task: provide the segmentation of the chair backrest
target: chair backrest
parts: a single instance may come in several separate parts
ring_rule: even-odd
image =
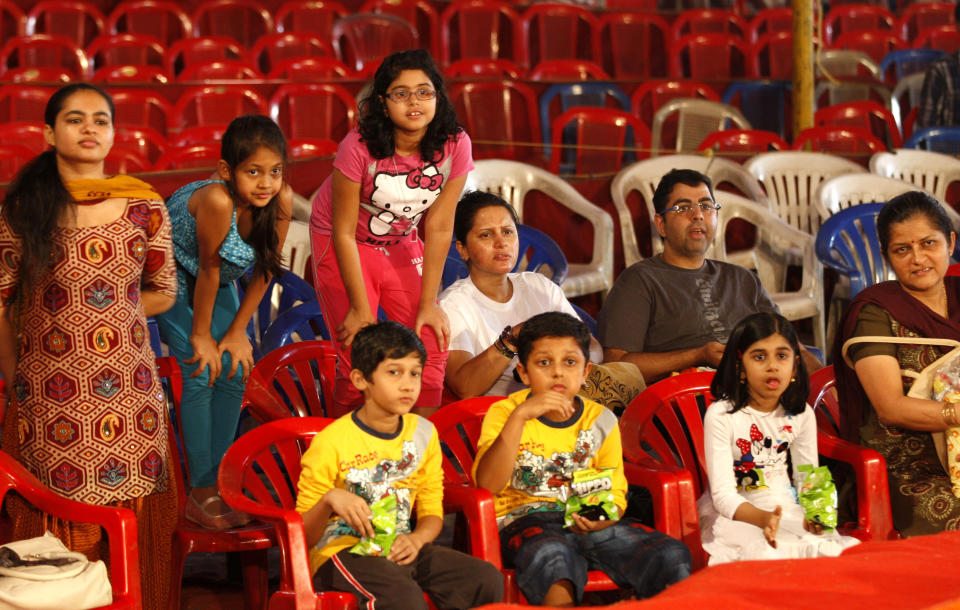
[[[891,148],[898,148],[902,146],[901,135],[893,115],[890,110],[874,101],[858,101],[833,105],[817,110],[814,116],[814,125],[837,125],[866,128],[875,136],[881,139]]]
[[[861,51],[868,55],[874,62],[880,63],[889,53],[906,47],[906,43],[891,31],[873,30],[867,31],[849,32],[841,35],[834,43],[833,48],[855,50]]]
[[[210,81],[256,79],[264,77],[253,63],[241,60],[218,59],[209,61],[199,61],[188,65],[177,75],[176,80],[182,83],[191,83],[200,84]]]
[[[931,193],[939,200],[945,202],[950,185],[960,179],[960,160],[948,155],[927,151],[907,149],[899,149],[892,152],[877,153],[870,159],[870,171],[875,174],[909,182],[926,191]]]
[[[793,73],[793,37],[791,31],[777,31],[761,35],[749,48],[747,54],[747,66],[748,76],[755,79],[766,78],[770,79],[787,80],[791,78]]]
[[[921,31],[929,27],[955,23],[955,3],[934,1],[935,2],[912,2],[899,11],[897,26],[897,31],[901,38],[908,41],[916,40]]]
[[[820,226],[820,216],[813,203],[818,186],[824,181],[834,176],[849,173],[865,173],[866,169],[855,163],[829,154],[794,151],[786,151],[757,155],[745,163],[744,168],[763,184],[773,212],[790,225],[814,236]]]
[[[550,86],[540,97],[539,103],[540,111],[540,122],[544,147],[544,153],[548,158],[551,153],[550,147],[552,122],[559,115],[574,107],[584,106],[613,107],[622,110],[629,110],[630,104],[628,96],[615,84],[602,81],[589,81],[577,83],[557,83]]]
[[[19,169],[34,157],[35,153],[27,147],[14,143],[6,143],[0,140],[0,182],[7,182],[11,181]]]
[[[913,184],[892,178],[865,173],[867,174],[850,174],[835,177],[821,184],[817,197],[817,210],[823,220],[844,209],[861,204],[874,202],[883,203],[897,195],[914,190],[922,190]],[[956,228],[960,228],[960,215],[948,206],[942,206]]]
[[[154,171],[195,168],[215,168],[220,157],[220,144],[202,143],[185,147],[169,149],[158,159],[154,167]]]
[[[546,274],[556,285],[561,285],[568,275],[568,264],[561,248],[546,234],[530,226],[521,224],[517,227],[519,244],[517,262],[511,272],[531,271]],[[441,285],[444,289],[459,279],[469,277],[469,268],[460,256],[455,246],[456,242],[454,238],[447,256],[443,272]]]
[[[165,61],[166,68],[169,74],[176,75],[191,63],[220,60],[247,60],[247,53],[239,44],[231,38],[223,36],[204,36],[198,37],[185,38],[174,42],[168,46]]]
[[[311,285],[294,272],[286,271],[272,279],[251,321],[255,326],[256,336],[262,339],[269,327],[281,314],[298,305],[316,300],[316,293]],[[306,252],[304,256],[310,255],[309,242],[306,242]],[[297,244],[301,249],[305,244],[301,241]],[[306,224],[299,221],[292,221],[291,226],[295,223]]]
[[[936,49],[922,49],[900,49],[889,52],[880,62],[878,66],[882,74],[886,76],[888,82],[896,83],[908,75],[918,73],[924,73],[931,63],[947,55],[944,52]]]
[[[751,125],[739,110],[727,104],[707,100],[687,99],[675,99],[666,103],[655,113],[652,125],[652,156],[656,156],[666,147],[662,137],[664,123],[671,114],[678,114],[678,122],[676,140],[672,149],[677,152],[694,151],[710,133],[732,127],[743,129],[752,129]]]
[[[357,107],[355,98],[342,86],[331,83],[288,83],[277,88],[269,100],[270,115],[280,126],[287,138],[294,139],[312,138],[339,141],[357,124]]]
[[[504,398],[493,396],[481,396],[448,404],[432,415],[430,419],[437,431],[443,449],[443,470],[446,484],[461,485],[473,485],[472,469],[483,419],[491,404]]]
[[[669,47],[670,35],[669,26],[665,19],[655,14],[634,12],[611,12],[601,16],[597,23],[597,32],[594,39],[600,40],[598,61],[608,73],[618,80],[660,78],[667,77],[667,59],[662,50]]]
[[[274,33],[274,22],[270,10],[255,0],[204,0],[197,5],[192,16],[193,36],[224,36],[232,38],[245,48],[251,48],[259,37]]]
[[[770,131],[758,130],[729,129],[710,133],[700,144],[698,151],[712,150],[723,154],[724,158],[741,162],[752,156],[766,152],[788,150],[789,146],[778,134]]]
[[[114,121],[118,126],[137,128],[149,128],[161,135],[166,135],[168,127],[173,120],[174,109],[167,99],[149,88],[125,88],[123,89],[112,89],[111,94],[115,109]]]
[[[325,416],[336,417],[343,414],[330,412],[333,406],[333,391],[336,374],[336,354],[331,343],[326,341],[313,340],[292,343],[273,350],[266,354],[255,364],[246,384],[242,404],[258,420],[263,422],[292,417]]]
[[[792,102],[792,83],[780,81],[762,81],[741,81],[731,83],[723,93],[722,102],[738,108],[755,129],[775,132],[786,139],[792,132],[791,117],[788,116]]]
[[[26,35],[39,34],[50,34],[68,37],[83,48],[98,36],[106,32],[106,19],[100,10],[89,2],[70,0],[42,0],[35,3],[27,14],[25,29]]]
[[[883,29],[893,32],[896,24],[896,20],[893,14],[887,9],[880,6],[863,4],[852,4],[832,7],[826,14],[823,21],[824,32],[823,36],[825,45],[831,46],[841,35]]]
[[[443,62],[448,64],[461,59],[507,59],[522,65],[526,59],[523,49],[521,19],[518,13],[509,3],[496,0],[456,0],[448,5],[441,14],[441,43]]]
[[[536,95],[530,87],[521,81],[495,80],[453,83],[450,88],[450,98],[456,110],[458,118],[469,133],[477,134],[473,140],[474,157],[479,159],[490,158],[517,160],[542,160],[541,148],[535,145],[541,142],[541,129]]]
[[[262,74],[268,74],[282,61],[292,59],[301,59],[311,57],[333,57],[334,53],[331,45],[326,39],[310,33],[302,32],[290,32],[281,34],[267,34],[258,38],[252,48],[250,55],[252,60]]]
[[[804,129],[794,137],[793,147],[796,151],[808,149],[814,152],[824,152],[857,156],[866,164],[869,155],[886,150],[886,144],[869,130],[865,128],[836,125],[823,125]]]
[[[688,34],[715,33],[731,34],[742,37],[747,35],[749,27],[746,21],[732,10],[707,8],[691,8],[682,11],[672,23],[672,34],[674,39],[678,39]]]
[[[161,0],[132,0],[118,3],[109,15],[107,26],[109,32],[113,34],[127,33],[149,35],[157,39],[161,44],[168,46],[176,41],[192,36],[193,26],[189,16],[177,2]]]
[[[44,151],[47,146],[43,134],[43,123],[31,121],[11,121],[7,123],[5,119],[0,121],[0,141],[7,142],[25,147],[35,155]],[[3,108],[3,88],[0,88],[0,108]],[[42,116],[42,113],[34,116]]]
[[[554,173],[571,172],[578,174],[617,172],[623,164],[648,157],[651,137],[649,130],[637,117],[627,111],[595,107],[573,107],[554,119],[552,126],[550,171]]]
[[[5,40],[17,36],[21,36],[25,34],[26,17],[23,11],[16,3],[11,0],[5,0],[0,3],[0,39]]]
[[[835,387],[836,379],[833,365],[829,365],[810,374],[810,391],[807,402],[814,410],[817,422],[818,430],[835,437],[842,438],[843,427],[841,420],[841,411]]]
[[[360,8],[358,12],[365,13],[381,13],[394,15],[403,19],[413,26],[418,35],[422,47],[429,50],[434,58],[440,58],[440,18],[437,10],[428,0],[367,0]]]
[[[351,78],[352,72],[343,63],[334,57],[308,57],[304,58],[290,58],[277,62],[268,74],[268,78],[294,82],[315,80],[328,81]]]
[[[168,73],[165,67],[161,67],[146,65],[118,65],[116,66],[107,66],[96,70],[92,77],[92,82],[98,83],[122,83],[167,84],[173,81],[172,75]]]
[[[478,78],[505,79],[519,79],[525,77],[526,71],[511,60],[503,59],[474,59],[457,60],[446,67],[444,75],[448,78],[455,78],[474,79]]]
[[[275,29],[277,33],[296,32],[307,32],[329,37],[334,22],[341,18],[346,17],[349,13],[341,3],[331,0],[290,0],[280,5],[275,14]]]
[[[793,13],[792,9],[784,7],[778,7],[774,8],[766,8],[759,11],[751,18],[748,27],[748,39],[754,43],[758,41],[762,36],[779,32],[788,32],[792,33],[793,23]]]
[[[906,119],[912,109],[920,105],[922,88],[925,74],[917,73],[908,75],[898,81],[891,94],[890,103],[890,109],[898,128],[905,139],[909,139],[912,134],[907,130]]]
[[[681,98],[703,99],[720,102],[720,97],[710,85],[702,82],[684,79],[686,80],[649,80],[640,84],[631,95],[631,111],[647,125],[652,125],[653,117],[656,111],[670,100]]]
[[[47,100],[57,89],[29,84],[7,84],[0,86],[0,125],[11,123],[32,123],[42,119]],[[43,127],[41,122],[40,132],[42,137]],[[43,146],[47,146],[44,140]]]
[[[882,77],[877,64],[869,55],[861,51],[846,49],[826,49],[820,53],[817,68],[817,77],[822,76],[820,66],[834,77],[849,76],[871,76],[881,82]]]
[[[6,71],[16,68],[54,67],[69,70],[73,77],[78,80],[89,78],[91,72],[89,59],[81,46],[68,37],[57,34],[33,34],[13,38],[5,42],[0,49],[0,71]]]
[[[181,128],[193,126],[228,124],[231,117],[253,114],[268,114],[268,102],[253,89],[243,86],[233,86],[215,85],[189,88],[182,92],[174,107],[173,124]]]
[[[336,21],[332,29],[331,38],[336,55],[346,65],[360,73],[367,65],[381,60],[393,52],[416,48],[420,46],[419,36],[416,30],[402,18],[384,13],[356,13]]]
[[[699,34],[689,34],[675,40],[671,48],[671,60],[670,73],[672,78],[714,79],[729,80],[747,77],[747,61],[746,50],[748,46],[745,40],[740,36],[722,33],[703,33]]]
[[[560,59],[583,59],[592,61],[599,56],[596,36],[597,20],[589,10],[577,5],[546,2],[528,6],[521,15],[524,61],[525,65],[532,67],[545,60]]]
[[[839,211],[825,221],[817,234],[816,245],[817,256],[823,264],[836,270],[849,278],[851,298],[864,288],[889,279],[895,279],[893,272],[882,255],[875,221],[884,203],[865,203]]]
[[[91,62],[94,70],[107,66],[118,65],[152,65],[163,68],[164,62],[165,47],[156,39],[151,36],[139,34],[111,34],[96,37],[87,47],[86,51],[88,58]]]
[[[600,65],[592,61],[580,59],[553,59],[541,61],[532,68],[529,74],[529,80],[541,82],[572,82],[592,80],[609,80],[610,76],[606,73]]]
[[[914,43],[914,48],[932,48],[940,50],[947,53],[953,53],[960,49],[960,34],[955,25],[941,25],[924,28],[921,32],[919,36]]]
[[[928,127],[914,132],[904,145],[907,148],[911,148],[944,153],[947,154],[956,154],[960,153],[960,127],[956,126],[949,126],[945,127]]]

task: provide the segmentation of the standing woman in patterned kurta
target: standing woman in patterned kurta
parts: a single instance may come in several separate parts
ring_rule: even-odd
[[[105,177],[103,163],[114,141],[112,100],[103,91],[80,82],[60,89],[49,99],[45,112],[45,140],[52,148],[25,165],[9,188],[0,215],[0,371],[8,382],[0,407],[5,413],[3,448],[58,494],[82,502],[128,508],[136,512],[144,608],[164,608],[169,584],[169,548],[177,517],[177,497],[169,462],[165,400],[155,372],[153,351],[147,338],[146,316],[162,313],[174,303],[176,284],[169,223],[163,201],[147,183],[125,176]],[[60,521],[13,499],[5,505],[12,519],[15,539],[37,536],[49,529],[69,547],[93,557],[106,556],[105,540],[98,525]]]

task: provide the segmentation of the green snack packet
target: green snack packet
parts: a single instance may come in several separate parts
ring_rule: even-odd
[[[797,466],[797,471],[808,473],[798,493],[798,500],[805,512],[805,518],[818,524],[828,531],[836,528],[838,522],[837,509],[838,500],[836,487],[828,467],[822,466],[815,468],[809,464]]]
[[[564,526],[569,527],[573,525],[573,515],[578,514],[587,519],[595,521],[606,520],[619,520],[619,512],[614,501],[614,495],[612,489],[612,476],[614,468],[604,469],[587,469],[574,472],[568,497],[565,502]]]
[[[371,520],[375,533],[373,538],[363,538],[355,545],[348,550],[352,553],[365,556],[387,556],[393,543],[397,536],[397,500],[395,494],[390,494],[385,497],[371,504],[370,508],[372,513]]]

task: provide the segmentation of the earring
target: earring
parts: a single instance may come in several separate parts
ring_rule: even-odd
[[[794,383],[796,380],[796,378],[794,377],[791,378],[791,383]]]

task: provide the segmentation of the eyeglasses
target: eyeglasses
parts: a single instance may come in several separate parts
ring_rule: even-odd
[[[411,96],[415,96],[417,100],[424,101],[434,99],[437,94],[436,90],[427,88],[420,88],[412,91],[404,89],[399,89],[386,93],[386,97],[396,103],[401,103],[409,101]]]
[[[691,215],[697,207],[704,215],[710,215],[715,213],[723,207],[718,203],[700,203],[695,205],[691,205],[687,204],[677,205],[666,208],[660,212],[661,215],[665,215],[669,212],[673,211],[680,215]]]

